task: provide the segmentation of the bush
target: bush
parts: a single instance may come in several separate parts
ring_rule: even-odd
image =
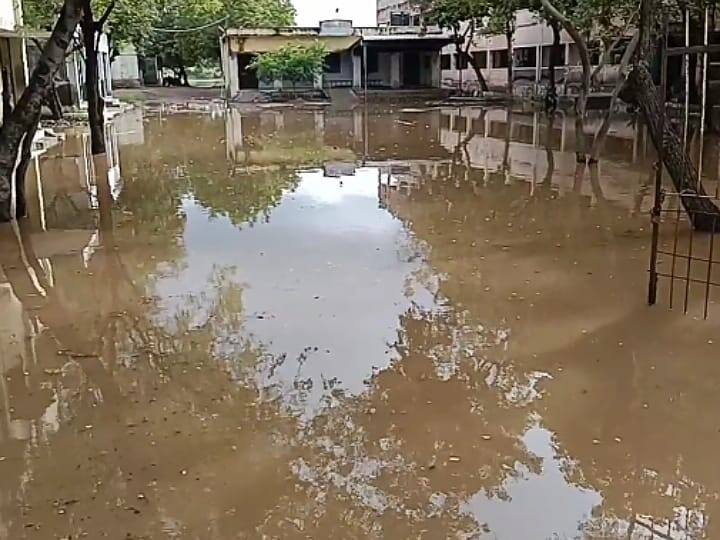
[[[275,51],[260,54],[248,68],[257,70],[258,77],[265,82],[271,82],[277,80],[288,80],[294,84],[304,81],[312,81],[315,77],[323,72],[325,65],[325,59],[329,53],[323,44],[317,43],[312,45],[286,45]]]

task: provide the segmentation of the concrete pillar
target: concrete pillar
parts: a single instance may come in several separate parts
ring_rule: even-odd
[[[396,89],[402,87],[402,52],[392,52],[391,55],[391,88]]]
[[[363,85],[362,76],[362,56],[358,54],[352,54],[353,70],[353,89],[361,89]]]
[[[325,115],[324,111],[320,110],[316,110],[313,114],[314,114],[314,130],[316,139],[321,141],[324,139],[325,123]]]
[[[432,52],[431,55],[431,77],[430,82],[431,87],[436,88],[441,88],[441,57],[440,52]]]
[[[364,129],[363,114],[362,110],[358,107],[353,109],[353,138],[356,143],[362,143],[363,139]]]
[[[230,53],[228,55],[226,76],[227,78],[226,85],[227,97],[231,98],[240,91],[239,70],[239,61],[237,55]]]

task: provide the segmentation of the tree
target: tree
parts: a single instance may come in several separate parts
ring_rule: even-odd
[[[287,45],[280,48],[276,51],[267,52],[259,55],[249,67],[256,70],[260,79],[268,82],[277,80],[284,81],[291,81],[294,88],[298,82],[310,81],[323,72],[327,50],[323,44],[319,43],[308,46],[302,45]]]
[[[521,6],[519,0],[490,0],[489,8],[488,31],[493,34],[504,34],[506,39],[507,71],[507,92],[509,96],[513,95],[513,75],[514,61],[513,42],[516,26],[516,12]]]
[[[80,24],[85,63],[85,89],[91,138],[91,148],[93,154],[105,153],[104,120],[104,102],[99,93],[98,39],[101,34],[107,31],[111,34],[115,47],[130,44],[140,46],[148,35],[154,15],[154,7],[152,1],[140,0],[83,0],[83,15]],[[61,6],[60,0],[24,0],[25,20],[27,25],[39,29],[47,28]],[[95,13],[100,13],[101,17],[95,20]]]
[[[42,105],[52,84],[53,77],[65,59],[65,55],[82,12],[82,0],[65,0],[64,4],[51,35],[44,48],[26,88],[12,113],[5,119],[0,130],[0,221],[7,221],[11,219],[11,204],[12,182],[20,147],[25,139],[33,134],[37,126]],[[19,185],[24,183],[24,177],[16,177],[15,181]],[[24,200],[18,200],[18,209],[24,209]],[[18,188],[17,193],[22,197],[23,190]]]
[[[452,31],[458,58],[463,58],[473,69],[482,90],[487,91],[488,87],[479,64],[470,52],[474,37],[478,29],[483,26],[483,22],[489,15],[489,7],[486,0],[418,0],[417,4],[425,14],[427,22]]]
[[[219,49],[218,30],[219,26],[234,27],[282,26],[289,26],[294,23],[295,11],[289,0],[153,0],[156,8],[156,18],[154,26],[162,30],[154,32],[144,44],[143,51],[160,58],[161,66],[174,70],[177,77],[187,85],[187,67],[207,62],[219,64],[220,53]]]

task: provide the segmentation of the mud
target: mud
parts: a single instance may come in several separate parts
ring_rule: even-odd
[[[224,112],[214,108],[193,112],[162,108],[128,113],[107,127],[108,157],[90,159],[86,136],[80,133],[36,159],[28,186],[31,218],[0,232],[0,539],[93,538],[456,538],[541,539],[550,538],[695,539],[720,537],[720,467],[714,451],[720,444],[717,292],[711,296],[709,321],[702,320],[703,287],[692,285],[687,313],[667,307],[668,281],[661,282],[661,304],[646,307],[650,237],[649,140],[623,121],[614,126],[600,165],[579,175],[571,145],[573,121],[557,118],[552,126],[540,115],[474,109]]]

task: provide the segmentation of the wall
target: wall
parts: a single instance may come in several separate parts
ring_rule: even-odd
[[[519,10],[516,14],[516,29],[513,39],[513,48],[543,45],[551,45],[553,40],[553,31],[545,22],[540,20],[529,10]],[[504,35],[494,35],[477,38],[470,51],[488,51],[488,67],[482,70],[483,75],[490,87],[504,87],[507,83],[507,68],[493,68],[490,51],[497,50],[505,50],[507,46],[507,41]],[[455,69],[454,56],[453,57],[452,69],[442,71],[442,78],[445,84],[458,82],[461,77],[460,70]],[[476,84],[477,78],[471,66],[462,71],[462,78],[464,83]],[[561,31],[561,43],[565,47],[573,41],[566,32]],[[449,45],[443,49],[442,54],[455,54],[455,45]]]
[[[353,80],[353,57],[351,51],[344,51],[338,54],[341,56],[340,63],[341,72],[337,73],[324,73],[323,76],[325,86],[332,86],[332,81],[341,81],[346,82],[351,85]]]
[[[142,82],[137,54],[133,52],[126,53],[124,52],[115,57],[111,65],[111,70],[113,85],[117,87],[135,87],[140,86]]]
[[[15,5],[15,0],[0,0],[0,29],[7,30],[15,30],[21,20],[21,15],[16,14]]]

